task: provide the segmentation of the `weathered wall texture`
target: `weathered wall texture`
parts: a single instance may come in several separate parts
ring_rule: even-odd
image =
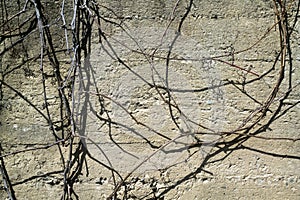
[[[76,109],[80,123],[79,130],[100,146],[87,141],[87,147],[94,157],[109,165],[102,151],[108,156],[113,167],[124,176],[145,158],[155,151],[148,143],[159,146],[168,141],[148,128],[136,123],[119,104],[126,108],[136,119],[166,136],[173,138],[179,134],[169,114],[169,107],[164,103],[156,89],[147,85],[145,81],[163,85],[166,62],[162,57],[166,56],[188,2],[179,0],[178,8],[174,10],[177,1],[143,0],[129,1],[124,0],[108,1],[99,1],[105,18],[117,21],[112,13],[104,8],[109,7],[123,19],[124,31],[118,26],[103,22],[102,27],[117,54],[137,73],[143,77],[144,82],[110,56],[114,54],[106,43],[100,45],[96,37],[93,41],[92,52],[84,61],[79,74],[85,89],[77,92]],[[250,81],[258,76],[215,60],[202,60],[206,58],[244,51],[234,56],[234,64],[261,75],[273,67],[274,60],[280,49],[278,29],[274,29],[275,17],[272,0],[210,0],[202,1],[194,1],[191,11],[182,26],[182,33],[174,45],[171,57],[176,58],[170,62],[169,77],[169,85],[176,101],[186,115],[194,121],[212,129],[225,132],[238,128],[250,113],[268,98],[278,77],[279,69],[277,65],[272,71],[262,78],[245,85],[244,91],[238,90],[232,82]],[[156,154],[136,171],[129,180],[128,196],[132,199],[172,199],[300,199],[300,141],[284,140],[267,140],[262,138],[252,137],[244,141],[235,142],[236,134],[227,139],[228,146],[214,146],[217,136],[188,135],[179,139]],[[56,146],[50,148],[26,152],[4,158],[5,163],[18,199],[60,199],[63,187],[62,167]],[[53,143],[53,138],[45,121],[39,114],[13,91],[2,85],[0,139],[3,150],[2,154]],[[100,166],[91,159],[87,159],[88,171],[84,167],[82,175],[73,187],[80,199],[104,199],[112,192],[114,187],[110,171]],[[40,72],[36,61],[32,61],[26,68],[17,69],[5,77],[5,81],[20,92],[38,108],[44,111]],[[268,129],[258,136],[277,138],[299,138],[300,120],[299,87],[294,87],[284,107],[294,106],[272,123]],[[300,62],[299,34],[300,26],[299,21],[291,40],[294,66],[292,83],[296,86],[300,80],[299,66]],[[112,119],[119,123],[111,125],[110,129],[97,121],[100,114],[97,91],[113,99],[105,99],[105,103]],[[181,114],[177,121],[184,132],[205,132]],[[22,54],[13,59],[4,57],[1,61],[2,70],[12,68],[22,62]],[[54,120],[58,114],[59,99],[56,92],[49,89],[51,109]],[[40,48],[33,40],[39,36],[34,34],[30,40],[26,40],[27,49],[34,54],[34,48]],[[192,147],[194,136],[211,144],[207,146]],[[47,5],[54,8],[53,16],[59,16],[60,3],[51,3]],[[150,55],[158,47],[155,59],[151,62],[140,51]],[[62,40],[63,47],[63,35],[58,26],[52,29],[57,31],[57,41]],[[176,18],[167,31],[165,31],[172,13]],[[56,87],[49,76],[46,87]],[[3,186],[0,192],[1,200],[7,197]],[[275,98],[274,110],[284,91]],[[209,91],[202,88],[225,84]],[[296,1],[290,1],[291,14],[295,6]],[[111,141],[111,137],[121,145],[116,147]],[[216,152],[202,165],[207,156],[212,152]],[[233,57],[220,58],[230,63]],[[61,150],[67,155],[68,145]],[[289,82],[285,81],[283,89]],[[166,92],[161,94],[166,97]],[[78,81],[76,87],[80,87]]]

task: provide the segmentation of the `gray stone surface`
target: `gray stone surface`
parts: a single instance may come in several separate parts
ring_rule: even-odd
[[[173,47],[172,56],[180,60],[171,61],[169,76],[170,88],[174,90],[173,94],[176,101],[186,115],[193,120],[215,130],[228,131],[238,128],[249,114],[268,98],[276,81],[279,70],[278,66],[265,77],[245,86],[245,91],[259,102],[256,102],[230,84],[217,89],[200,92],[193,92],[210,86],[225,83],[227,79],[234,81],[253,80],[256,76],[220,62],[203,60],[204,58],[247,50],[234,56],[235,64],[244,68],[252,67],[253,72],[261,75],[272,67],[276,55],[279,51],[278,29],[274,29],[275,18],[272,1],[252,0],[208,0],[194,2],[190,13],[183,25],[182,33]],[[267,140],[260,138],[251,138],[244,142],[228,146],[227,151],[221,151],[209,159],[201,172],[197,171],[209,153],[217,151],[214,142],[219,136],[204,136],[193,134],[182,137],[169,145],[146,162],[129,178],[129,199],[150,199],[162,194],[164,199],[287,199],[295,200],[300,198],[300,141],[280,140]],[[109,165],[103,153],[108,156],[113,166],[124,176],[156,150],[147,145],[147,139],[156,145],[165,144],[166,140],[145,127],[137,124],[119,104],[126,108],[136,119],[163,134],[175,139],[180,134],[169,115],[167,106],[156,91],[107,54],[108,45],[101,46],[95,37],[92,44],[92,54],[87,57],[81,70],[81,80],[88,85],[89,91],[78,91],[76,104],[78,120],[85,123],[78,123],[80,133],[85,134],[99,146],[87,140],[87,147],[96,158]],[[154,1],[98,0],[104,18],[116,21],[120,20],[107,7],[113,9],[122,20],[126,31],[122,30],[117,26],[103,22],[102,26],[117,54],[148,82],[163,85],[165,78],[165,60],[159,57],[166,56],[180,19],[184,13],[188,1],[179,1],[178,7],[174,9],[177,1]],[[62,167],[57,146],[46,149],[27,152],[4,158],[6,166],[18,199],[59,199],[63,191]],[[2,88],[0,139],[4,154],[19,150],[51,144],[54,140],[44,119],[27,103],[6,87]],[[81,199],[105,199],[113,190],[114,186],[110,171],[87,159],[88,173],[86,168],[73,187]],[[45,113],[41,83],[41,76],[37,63],[33,62],[25,69],[17,69],[5,77],[5,81],[20,92],[39,109]],[[264,137],[299,138],[300,105],[296,105],[273,123],[267,131],[259,135]],[[95,112],[99,114],[100,107],[96,93],[97,86],[100,93],[110,97],[115,101],[106,99],[105,103],[112,119],[122,125],[112,125],[111,130],[112,136],[121,146],[116,146],[108,135],[108,128],[98,121]],[[300,62],[299,37],[299,21],[291,41],[294,59],[293,85],[300,84],[300,75],[298,67]],[[51,114],[54,120],[59,120],[57,92],[50,87],[56,87],[54,79],[50,77],[46,82],[48,91]],[[204,131],[182,115],[176,113],[181,129],[190,133]],[[287,101],[286,108],[293,103],[299,102],[300,87],[295,87]],[[2,70],[9,65],[13,67],[22,61],[21,57],[2,59]],[[211,141],[210,145],[190,148],[196,137],[205,141]],[[157,46],[157,56],[152,63],[143,55],[137,51],[152,53]],[[166,33],[165,31],[172,13],[176,18]],[[34,35],[26,41],[28,46],[39,35]],[[7,194],[1,187],[0,198],[5,199]],[[287,82],[283,82],[284,86],[278,97],[282,97]],[[68,146],[61,148],[65,156],[68,152]],[[50,64],[46,63],[45,69],[51,72]],[[57,4],[49,3],[53,8],[59,8]],[[225,57],[224,61],[231,62],[231,57]],[[58,9],[52,16],[59,16]],[[58,36],[63,35],[57,27]],[[271,109],[279,103],[277,99]],[[29,51],[34,55],[35,49]],[[163,170],[170,165],[174,167]],[[119,194],[125,191],[122,187]],[[39,47],[33,43],[31,47]],[[294,4],[290,2],[292,10]]]

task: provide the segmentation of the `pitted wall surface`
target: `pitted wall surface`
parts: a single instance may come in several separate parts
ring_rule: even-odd
[[[276,57],[280,49],[278,29],[274,27],[276,20],[273,8],[273,1],[254,0],[243,0],[195,1],[178,35],[177,29],[189,3],[188,1],[162,1],[158,0],[144,1],[139,0],[133,1],[119,0],[112,1],[98,0],[104,18],[116,22],[122,21],[122,27],[104,20],[101,25],[103,30],[107,35],[107,41],[99,43],[97,31],[93,32],[92,51],[82,59],[82,66],[78,71],[78,78],[75,84],[74,117],[77,124],[79,134],[90,139],[85,141],[85,146],[97,160],[114,168],[124,176],[129,172],[139,166],[127,182],[130,186],[127,191],[129,199],[300,199],[300,140],[273,140],[264,138],[299,138],[300,120],[299,94],[300,74],[298,67],[300,63],[299,33],[300,26],[298,21],[291,40],[294,66],[292,83],[294,87],[285,103],[286,107],[294,105],[271,124],[268,129],[257,137],[252,137],[244,141],[236,142],[235,135],[228,139],[228,147],[215,145],[223,140],[219,131],[224,132],[234,130],[241,126],[254,109],[258,109],[269,97],[280,71],[277,65],[272,69]],[[53,137],[44,118],[28,104],[28,100],[39,109],[46,113],[41,83],[42,79],[37,62],[33,61],[27,67],[14,70],[6,76],[2,76],[3,80],[25,96],[25,100],[8,87],[1,85],[1,132],[0,139],[4,154],[24,149],[43,146],[53,143]],[[37,151],[30,151],[3,158],[18,199],[60,199],[63,189],[62,166],[57,148],[51,147]],[[114,189],[113,179],[109,170],[101,167],[91,159],[87,159],[87,167],[73,187],[80,199],[105,199]],[[59,118],[59,101],[53,79],[50,75],[47,79],[48,100],[54,120]],[[1,62],[2,72],[16,66],[22,62],[22,55],[13,57],[2,57]],[[25,41],[26,48],[33,56],[38,51],[38,32]],[[45,8],[52,8],[53,22],[59,15],[60,1],[45,3]],[[170,107],[164,100],[168,100],[168,91],[173,95],[170,102],[178,104],[181,110],[174,109],[174,118],[170,112]],[[286,92],[282,88],[267,115],[271,115],[280,99]],[[104,116],[107,111],[113,124],[107,126],[99,122]],[[58,41],[63,41],[63,33],[58,26],[54,28]],[[166,66],[166,57],[172,48],[169,67]],[[7,195],[2,185],[0,196],[4,200]],[[50,63],[45,63],[46,73],[51,73]],[[68,145],[62,148],[62,153],[68,155]],[[200,134],[208,130],[217,134],[206,135]],[[256,81],[252,81],[268,71],[271,72]],[[295,9],[295,1],[291,1],[290,10]],[[207,145],[195,145],[198,140]],[[202,166],[208,155],[212,155],[208,161]],[[129,67],[124,66],[119,60],[126,62]],[[105,111],[101,109],[101,102],[105,105]],[[104,100],[98,101],[101,93]],[[222,59],[221,55],[231,55]],[[287,87],[288,81],[281,83]],[[119,193],[125,192],[123,186]],[[175,19],[170,23],[173,15]],[[246,84],[232,84],[237,82]],[[169,137],[173,141],[168,143]]]

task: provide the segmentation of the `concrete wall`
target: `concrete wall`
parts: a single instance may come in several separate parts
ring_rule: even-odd
[[[279,68],[278,64],[266,76],[243,86],[231,84],[255,79],[272,68],[276,55],[280,52],[278,28],[273,27],[276,19],[272,1],[254,0],[241,0],[195,1],[189,14],[182,27],[182,31],[172,49],[168,80],[172,95],[182,112],[173,111],[180,128],[175,125],[170,116],[168,105],[162,100],[161,96],[167,97],[167,92],[150,87],[146,82],[164,86],[166,78],[166,62],[165,57],[176,34],[177,28],[189,2],[180,0],[176,8],[176,1],[121,1],[99,1],[102,16],[115,22],[122,22],[123,29],[116,25],[103,21],[101,25],[115,53],[107,43],[99,44],[96,30],[93,34],[92,52],[83,61],[76,84],[75,117],[78,121],[78,133],[89,137],[92,141],[86,141],[87,148],[95,158],[108,165],[112,165],[123,177],[146,158],[157,150],[155,147],[168,143],[166,137],[174,139],[184,132],[186,134],[163,148],[137,169],[128,181],[128,199],[300,199],[300,193],[300,147],[299,140],[268,140],[258,137],[287,138],[299,138],[299,98],[299,63],[300,59],[299,42],[299,21],[291,38],[294,65],[292,82],[294,87],[282,110],[292,107],[286,113],[274,121],[265,132],[260,133],[257,137],[241,140],[235,135],[221,137],[220,133],[237,129],[254,110],[267,100],[278,78]],[[3,158],[18,199],[59,199],[63,191],[62,166],[56,146],[50,148],[26,152]],[[53,143],[54,139],[44,119],[25,101],[9,88],[2,85],[1,118],[1,136],[2,154]],[[20,92],[39,109],[45,113],[41,82],[42,78],[38,66],[38,61],[33,61],[3,77],[3,72],[7,71],[22,62],[22,55],[2,57],[2,79]],[[109,171],[87,157],[88,171],[85,167],[73,187],[80,199],[105,199],[114,189],[113,180]],[[59,104],[54,77],[49,77],[46,82],[49,97],[50,111],[54,121],[59,119]],[[31,56],[39,52],[37,32],[25,40],[25,47]],[[234,65],[250,70],[254,73],[248,73],[237,68],[209,58],[234,53]],[[104,104],[111,120],[116,122],[109,127],[99,117],[107,118],[101,111],[101,106],[97,92],[105,95]],[[63,30],[53,24],[52,30],[57,33],[55,39],[57,47],[64,47]],[[46,4],[53,19],[59,16],[60,3],[56,1]],[[250,133],[256,131],[273,116],[270,112]],[[130,72],[125,66],[116,61],[115,52],[135,73]],[[284,81],[277,98],[283,97],[288,82]],[[196,133],[211,132],[193,122],[201,124],[215,131],[217,135]],[[294,15],[296,10],[295,2],[289,2],[290,13]],[[60,55],[59,59],[68,67],[68,56]],[[232,55],[219,58],[232,64]],[[274,112],[279,102],[276,98],[270,109]],[[209,144],[195,146],[196,138]],[[52,74],[50,64],[45,63],[46,73]],[[68,155],[69,145],[61,148],[64,154]],[[6,193],[2,187],[0,195],[2,199],[6,198]],[[156,57],[151,61],[150,55],[156,49]],[[119,19],[107,8],[111,8],[120,17]],[[172,14],[174,19],[166,32]],[[216,142],[223,142],[227,145],[216,146]],[[71,13],[66,12],[67,20],[70,20]],[[122,186],[119,194],[125,191]],[[85,85],[80,90],[80,83]],[[111,141],[112,137],[118,145]],[[110,164],[103,154],[109,158]]]

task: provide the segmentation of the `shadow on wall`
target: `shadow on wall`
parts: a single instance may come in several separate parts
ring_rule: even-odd
[[[0,81],[1,97],[1,127],[4,131],[1,137],[1,154],[2,196],[8,195],[9,199],[28,198],[22,191],[36,183],[49,184],[48,192],[62,199],[98,198],[115,199],[149,199],[180,198],[181,186],[194,180],[201,173],[217,176],[211,169],[242,150],[272,157],[299,161],[298,151],[274,153],[266,145],[262,148],[257,144],[249,143],[250,139],[268,142],[292,142],[296,146],[299,142],[299,134],[278,134],[276,122],[299,110],[299,84],[292,52],[297,51],[293,43],[299,33],[295,31],[299,13],[299,2],[274,1],[273,10],[276,18],[263,33],[255,35],[256,40],[242,48],[233,44],[222,47],[212,45],[209,35],[230,34],[227,30],[218,30],[214,33],[203,32],[200,39],[192,36],[198,34],[197,24],[212,23],[212,19],[202,17],[198,5],[191,0],[187,2],[150,1],[144,9],[144,3],[123,1],[104,2],[80,1],[73,5],[62,1],[43,3],[38,0],[14,3],[4,1],[1,5],[2,12],[1,21],[1,77]],[[244,55],[252,56],[269,48],[268,37],[279,40],[279,46],[271,46],[276,54],[270,62],[265,59],[245,59]],[[95,183],[94,178],[103,175],[110,178],[95,181],[102,187],[92,188],[91,182]],[[146,19],[154,25],[140,27]],[[142,11],[153,18],[140,18]],[[165,174],[175,174],[166,181]],[[27,127],[40,127],[38,132]],[[138,18],[124,16],[128,12]],[[37,44],[38,48],[29,48],[31,44]],[[21,52],[17,58],[15,52],[18,48]],[[17,5],[19,12],[11,12]],[[84,194],[89,189],[96,192]],[[155,17],[162,18],[163,25]],[[155,13],[166,13],[163,17]]]

